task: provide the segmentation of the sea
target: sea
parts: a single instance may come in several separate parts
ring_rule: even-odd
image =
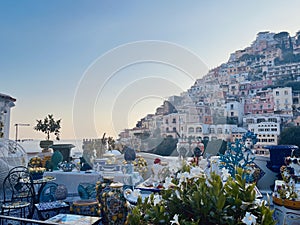
[[[40,146],[39,147],[40,140],[24,140],[17,143],[22,146],[26,153],[30,156],[38,155],[42,150]],[[71,156],[78,156],[82,155],[83,149],[82,151],[83,140],[60,140],[58,141],[54,141],[53,145],[54,144],[73,144],[75,147],[71,149]]]

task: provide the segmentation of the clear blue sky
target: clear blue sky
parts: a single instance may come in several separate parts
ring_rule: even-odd
[[[215,67],[228,60],[230,53],[247,46],[254,40],[258,32],[267,30],[272,32],[287,31],[293,36],[300,28],[299,0],[284,1],[278,0],[230,1],[128,1],[40,0],[17,1],[13,0],[0,0],[0,82],[1,86],[0,92],[16,98],[16,106],[12,109],[10,137],[14,137],[14,123],[30,123],[32,127],[22,127],[20,131],[21,138],[41,138],[45,137],[32,130],[36,119],[40,119],[49,113],[62,120],[62,139],[90,137],[94,136],[93,132],[87,131],[79,136],[74,134],[73,127],[73,104],[76,91],[86,72],[100,56],[117,47],[132,42],[147,40],[156,40],[173,43],[194,52],[206,64],[208,69]],[[117,120],[112,121],[115,116],[105,117],[100,113],[116,114],[109,108],[101,107],[102,103],[96,100],[95,108],[91,109],[95,114],[94,123],[98,136],[105,132],[115,137],[120,129],[134,126],[136,121],[147,113],[154,113],[156,108],[166,96],[176,94],[192,85],[191,81],[182,84],[180,80],[174,80],[172,76],[180,77],[180,73],[169,68],[159,68],[159,66],[134,66],[119,72],[115,82],[116,86],[110,83],[109,87],[110,91],[122,90],[121,95],[127,91],[139,94],[139,98],[125,103],[115,96],[111,100],[108,91],[105,96],[114,109],[126,116],[126,122],[116,125]],[[144,86],[138,84],[136,76],[133,80],[126,80],[130,75],[135,73],[145,78],[153,76],[164,77],[167,81],[164,85],[176,86],[163,93],[148,93],[143,96]],[[152,79],[145,82],[154,89],[158,83],[164,83],[160,77],[159,81]],[[87,124],[82,118],[78,123],[83,125]],[[108,122],[101,125],[102,120]],[[144,96],[155,96],[150,98]],[[199,73],[199,77],[204,74]]]

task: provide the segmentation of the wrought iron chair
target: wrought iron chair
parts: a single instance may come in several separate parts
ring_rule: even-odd
[[[24,172],[29,172],[28,168],[24,166],[15,166],[17,167],[12,167],[14,168],[10,169],[8,174],[10,174],[10,173],[15,171]]]
[[[20,217],[27,218],[32,217],[33,213],[33,206],[35,194],[32,180],[31,176],[26,167],[22,167],[18,166],[10,170],[9,173],[4,180],[3,185],[3,202],[1,208],[1,214],[3,215],[5,214],[10,215],[11,212],[15,212],[20,211]]]

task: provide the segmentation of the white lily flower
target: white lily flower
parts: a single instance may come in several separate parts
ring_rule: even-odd
[[[203,175],[203,170],[199,167],[192,167],[190,171],[189,178],[193,178],[198,177],[202,175]]]
[[[245,216],[242,220],[242,222],[246,224],[247,225],[255,225],[256,223],[256,221],[257,217],[252,214],[248,212],[247,211]]]
[[[135,197],[137,197],[141,196],[141,192],[140,194],[141,191],[138,189],[134,189],[134,191],[132,191],[131,195]]]
[[[156,194],[154,196],[154,205],[156,205],[161,202],[161,198],[160,195]]]
[[[229,170],[225,168],[222,168],[221,173],[222,171],[222,181],[227,181],[227,180],[231,175],[229,172]]]
[[[172,178],[171,177],[167,177],[165,180],[165,181],[163,185],[164,189],[168,189],[174,184],[172,182]]]
[[[171,225],[175,224],[176,225],[180,225],[179,221],[177,220],[179,219],[178,214],[175,214],[173,218],[174,219],[170,221],[171,223]]]
[[[181,199],[181,198],[180,194],[178,190],[175,190],[176,197],[179,199]]]
[[[183,172],[185,173],[180,173],[177,175],[177,179],[179,179],[179,184],[184,183],[182,182],[186,182],[189,177],[190,174],[187,172]]]

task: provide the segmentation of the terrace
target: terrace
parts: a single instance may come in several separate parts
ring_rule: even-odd
[[[274,192],[274,187],[277,173],[272,171],[276,166],[273,159],[273,165],[267,165],[267,161],[277,156],[271,153],[270,158],[259,156],[255,158],[255,163],[262,171],[260,177],[254,183],[253,189],[248,189],[248,184],[238,181],[229,181],[228,174],[220,165],[230,158],[210,157],[208,151],[197,155],[195,145],[193,157],[186,157],[191,149],[180,151],[178,157],[164,157],[147,153],[138,153],[138,157],[129,164],[124,164],[124,154],[116,155],[109,153],[98,159],[94,159],[94,166],[92,170],[80,171],[75,167],[67,171],[62,165],[60,170],[44,172],[42,179],[50,179],[41,184],[37,179],[32,181],[32,185],[39,186],[34,190],[38,197],[35,201],[33,215],[28,209],[26,217],[20,218],[18,210],[13,210],[8,216],[3,211],[0,216],[1,224],[101,224],[126,224],[126,218],[131,224],[148,224],[136,214],[135,208],[140,210],[144,207],[151,207],[147,210],[155,209],[155,205],[143,203],[144,199],[153,195],[155,201],[160,198],[159,204],[171,214],[174,210],[164,198],[165,194],[171,190],[180,187],[180,182],[185,182],[187,189],[178,188],[182,205],[177,208],[186,207],[185,198],[188,198],[189,194],[196,193],[210,199],[212,193],[206,183],[201,183],[203,178],[207,180],[211,179],[215,187],[230,187],[240,186],[239,195],[251,196],[252,191],[256,192],[253,198],[249,200],[253,204],[258,201],[263,202],[268,207],[275,210],[273,217],[277,224],[294,224],[300,217],[299,209],[297,205],[291,207],[273,203],[271,196]],[[202,206],[202,211],[212,210],[211,205],[207,203]],[[194,184],[206,187],[206,193],[202,193],[199,187],[195,189]],[[191,168],[188,173],[184,172],[182,165],[187,165]],[[291,155],[292,149],[281,156],[281,161],[285,157]],[[218,178],[211,175],[214,171],[222,180],[218,184]],[[65,197],[58,196],[67,189]],[[186,219],[183,215],[179,214],[179,220]],[[49,208],[40,208],[38,204],[45,205]],[[231,152],[230,156],[241,154]],[[224,193],[224,197],[228,197],[228,193]],[[156,217],[162,216],[160,211]],[[139,222],[133,223],[137,217]],[[184,151],[186,155],[179,155]],[[142,203],[137,200],[141,197]],[[75,161],[69,161],[70,165]],[[194,205],[191,201],[188,205]],[[243,211],[238,213],[245,215]],[[235,149],[234,144],[231,149]],[[54,202],[50,205],[49,201]],[[57,191],[60,187],[61,191]]]

